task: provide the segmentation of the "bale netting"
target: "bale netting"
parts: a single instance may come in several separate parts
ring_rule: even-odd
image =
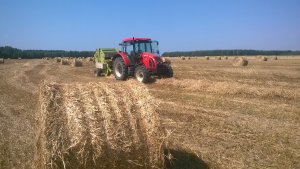
[[[75,67],[79,67],[83,66],[83,63],[81,59],[72,59],[72,66]]]
[[[235,66],[247,66],[248,64],[248,60],[242,57],[238,57],[240,58],[235,58],[233,61],[232,65]]]
[[[155,168],[162,168],[164,164],[163,152],[165,135],[159,121],[158,114],[156,113],[157,103],[154,98],[150,96],[149,92],[145,87],[130,83],[125,82],[121,84],[98,83],[71,84],[43,83],[40,89],[40,100],[38,116],[39,121],[37,137],[37,146],[35,156],[35,168],[85,168],[118,169]]]
[[[0,63],[4,64],[2,63],[4,63],[4,58],[0,58]]]

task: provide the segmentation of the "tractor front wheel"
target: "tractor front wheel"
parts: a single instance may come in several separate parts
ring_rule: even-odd
[[[119,80],[126,80],[128,75],[128,69],[123,60],[121,57],[119,57],[115,59],[113,63],[113,71],[116,79]]]
[[[150,73],[146,68],[145,66],[141,65],[142,66],[138,66],[135,70],[135,75],[136,79],[140,82],[146,83],[149,82],[150,78]]]

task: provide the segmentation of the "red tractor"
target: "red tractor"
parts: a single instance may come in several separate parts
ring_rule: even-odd
[[[170,62],[160,56],[158,46],[158,41],[154,41],[149,38],[128,38],[123,40],[120,44],[122,50],[115,53],[112,59],[112,67],[116,80],[126,80],[128,76],[135,76],[138,81],[145,83],[149,82],[151,75],[156,75],[160,77],[173,77],[173,71]]]

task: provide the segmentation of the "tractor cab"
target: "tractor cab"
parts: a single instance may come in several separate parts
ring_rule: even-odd
[[[150,54],[156,57],[159,57],[160,55],[158,45],[159,44],[158,41],[154,41],[149,38],[127,38],[122,41],[122,43],[120,43],[121,49],[122,52],[126,54],[129,60],[132,65],[138,64],[140,62],[140,58],[143,57],[144,54]]]

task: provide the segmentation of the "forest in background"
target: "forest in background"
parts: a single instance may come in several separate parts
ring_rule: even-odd
[[[91,57],[94,55],[94,51],[75,51],[53,50],[23,50],[15,48],[8,46],[4,46],[6,47],[0,47],[0,58],[5,58],[18,59],[16,58],[31,59],[49,57],[49,58],[60,57]],[[197,57],[206,56],[241,56],[262,55],[275,55],[279,56],[282,55],[300,55],[300,51],[297,51],[285,50],[286,51],[278,50],[227,50],[201,50],[197,51],[182,51],[170,52],[166,52],[161,55],[166,56],[172,57],[185,56]]]
[[[167,52],[163,53],[163,56],[175,57],[184,56],[192,56],[190,57],[197,56],[244,56],[263,55],[274,55],[278,56],[283,55],[300,55],[300,51],[282,50],[239,50],[235,49],[233,50],[208,50],[190,51],[185,51]]]

